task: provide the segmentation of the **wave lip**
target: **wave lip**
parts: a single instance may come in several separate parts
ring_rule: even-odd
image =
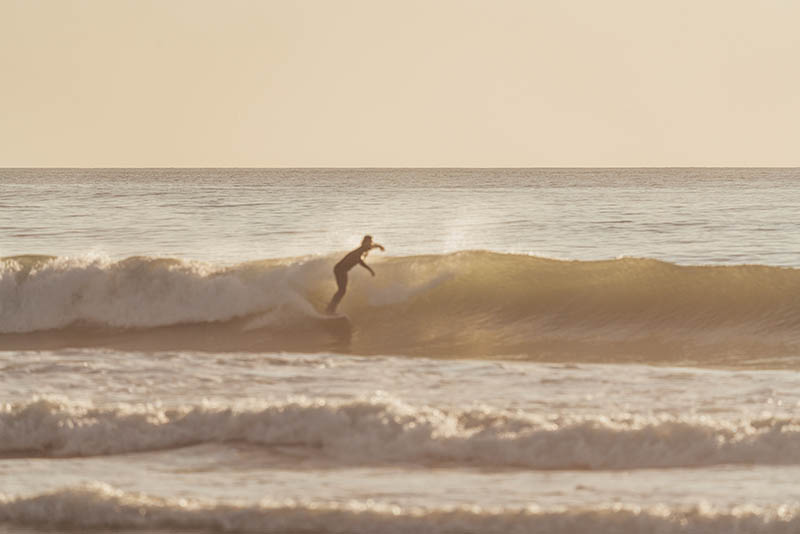
[[[752,265],[720,266],[682,266],[649,259],[627,258],[604,261],[566,261],[481,251],[467,251],[452,254],[374,259],[378,275],[374,280],[355,270],[342,307],[353,325],[352,331],[332,330],[320,313],[335,290],[331,268],[336,257],[273,260],[225,266],[176,259],[136,257],[117,262],[95,258],[21,257],[0,259],[0,347],[22,349],[104,346],[138,350],[285,351],[471,357],[519,356],[539,361],[636,361],[732,365],[771,361],[795,367],[800,350],[800,269]]]
[[[559,533],[598,532],[720,532],[785,533],[800,530],[800,511],[797,506],[777,506],[773,508],[743,506],[726,510],[704,505],[671,508],[664,506],[644,508],[632,505],[617,504],[593,508],[571,509],[542,509],[534,505],[523,508],[483,508],[479,506],[435,508],[409,508],[373,502],[329,503],[310,503],[290,500],[280,501],[266,499],[257,504],[238,503],[217,504],[185,499],[171,499],[121,491],[101,482],[27,497],[13,497],[0,494],[0,520],[18,524],[90,529],[95,528],[172,528],[234,532],[365,532],[385,532],[408,533],[427,532],[504,533],[512,531]]]
[[[290,447],[309,448],[314,456],[346,465],[394,464],[453,465],[488,469],[517,468],[542,470],[555,469],[619,469],[693,467],[726,464],[800,464],[800,420],[790,416],[735,420],[714,420],[707,417],[647,416],[558,416],[497,410],[485,407],[465,409],[445,409],[428,406],[415,407],[393,399],[378,397],[347,401],[300,398],[238,406],[211,403],[173,408],[148,405],[120,405],[104,407],[55,399],[35,399],[29,402],[3,406],[0,412],[0,454],[8,456],[92,456],[158,450],[207,443],[238,441],[266,447]]]

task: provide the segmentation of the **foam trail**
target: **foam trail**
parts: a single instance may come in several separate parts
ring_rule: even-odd
[[[549,414],[512,412],[487,408],[454,409],[429,406],[416,407],[384,396],[348,401],[301,398],[234,405],[209,402],[173,408],[123,404],[107,407],[61,399],[36,399],[23,403],[3,405],[0,411],[0,455],[89,456],[166,449],[202,443],[239,441],[261,446],[289,446],[309,449],[309,453],[344,465],[412,463],[434,465],[458,465],[488,468],[567,469],[622,469],[703,466],[722,464],[800,464],[800,420],[787,415],[748,419],[713,419],[706,416],[682,417],[667,415],[635,416],[625,413],[615,416],[556,416]]]
[[[271,532],[358,533],[390,532],[399,534],[436,533],[479,533],[483,534],[517,532],[540,533],[614,533],[618,532],[699,533],[707,534],[736,532],[788,534],[800,530],[800,514],[797,505],[772,507],[744,506],[727,509],[719,509],[704,505],[673,507],[664,506],[642,507],[618,503],[594,508],[564,509],[543,509],[533,505],[523,508],[489,508],[480,506],[433,508],[410,508],[374,502],[324,503],[266,499],[257,504],[241,503],[219,504],[187,499],[164,498],[136,493],[128,493],[102,483],[95,483],[32,496],[12,496],[0,494],[0,520],[17,524],[76,529],[139,529],[174,528],[198,531],[253,533]]]

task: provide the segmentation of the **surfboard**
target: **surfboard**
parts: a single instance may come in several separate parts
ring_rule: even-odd
[[[345,325],[349,327],[351,323],[349,317],[343,314],[320,314],[319,316],[315,317],[315,319],[325,324],[330,325]]]
[[[352,326],[349,317],[343,314],[336,314],[332,315],[322,314],[314,319],[330,333],[338,337],[350,337],[352,330]]]
[[[344,322],[350,323],[350,320],[348,316],[344,314],[336,313],[338,314],[320,314],[318,318],[323,321]]]

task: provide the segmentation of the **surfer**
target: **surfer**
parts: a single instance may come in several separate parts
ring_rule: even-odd
[[[384,247],[379,244],[373,242],[372,236],[366,235],[363,239],[360,247],[350,252],[334,266],[333,271],[337,282],[338,290],[333,296],[327,308],[327,312],[331,314],[335,313],[336,308],[345,294],[348,281],[348,271],[358,264],[367,269],[374,278],[374,272],[363,260],[371,249],[378,248],[384,252]]]

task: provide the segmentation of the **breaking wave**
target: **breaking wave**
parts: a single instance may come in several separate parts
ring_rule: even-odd
[[[478,467],[484,469],[517,468],[547,470],[576,469],[618,469],[696,467],[724,464],[800,465],[800,419],[793,416],[765,416],[760,418],[718,419],[702,416],[649,415],[585,416],[530,413],[479,407],[463,409],[414,406],[380,396],[350,401],[300,398],[240,405],[206,403],[172,408],[141,404],[97,407],[91,404],[47,398],[0,406],[0,456],[89,456],[159,450],[208,443],[242,442],[261,447],[294,447],[298,454],[305,449],[308,456],[342,465],[411,464]]]
[[[181,529],[200,531],[255,533],[268,532],[360,533],[389,532],[403,534],[454,532],[491,534],[513,532],[550,533],[615,532],[704,533],[780,533],[797,532],[800,528],[800,511],[796,505],[765,507],[748,505],[726,509],[703,505],[673,507],[663,506],[644,507],[617,503],[589,508],[541,508],[535,505],[519,508],[482,507],[477,505],[435,508],[405,507],[372,501],[336,503],[265,499],[258,503],[239,503],[221,504],[199,500],[167,498],[123,491],[103,483],[96,482],[37,495],[16,497],[0,494],[0,520],[17,524],[78,529]]]
[[[468,250],[455,254],[372,259],[378,277],[354,269],[341,310],[349,316],[352,328],[328,321],[320,313],[335,289],[331,268],[336,258],[324,257],[258,261],[229,266],[166,258],[134,257],[119,261],[100,258],[13,257],[0,260],[0,348],[57,348],[69,346],[108,346],[145,350],[189,349],[196,350],[316,351],[333,350],[356,354],[390,354],[481,357],[512,356],[541,360],[624,361],[662,361],[725,365],[765,359],[779,360],[800,355],[800,269],[754,265],[724,266],[683,266],[650,259],[627,258],[604,261],[568,261]]]

